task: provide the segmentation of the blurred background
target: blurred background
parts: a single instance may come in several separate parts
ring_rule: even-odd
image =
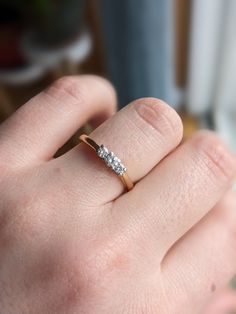
[[[121,0],[117,1],[103,0],[25,0],[0,0],[0,121],[2,121],[18,107],[53,81],[61,76],[70,74],[93,73],[108,77],[117,89],[120,108],[135,98],[150,96],[162,98],[178,110],[183,117],[186,137],[198,128],[216,129],[236,153],[236,0]]]
[[[117,90],[120,109],[132,100],[141,97],[152,96],[164,99],[180,113],[183,119],[186,137],[199,128],[207,128],[216,130],[236,154],[236,0],[121,0],[117,1],[105,0],[0,0],[0,123],[29,99],[59,77],[72,74],[92,73],[104,76],[112,82]],[[75,143],[72,138],[67,148]]]

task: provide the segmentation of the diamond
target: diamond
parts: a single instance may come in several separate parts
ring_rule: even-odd
[[[98,148],[97,152],[98,156],[103,159],[105,159],[109,152],[107,148],[103,145],[102,145]]]
[[[105,160],[108,166],[111,167],[113,166],[113,163],[115,156],[113,152],[109,152],[106,157]]]
[[[114,170],[118,175],[123,175],[123,174],[126,170],[126,169],[121,163],[115,167]]]
[[[119,165],[121,162],[119,158],[115,156],[113,159],[112,166],[112,168],[115,172],[115,170]]]
[[[103,159],[106,163],[108,167],[111,167],[114,172],[119,175],[123,175],[126,171],[126,169],[124,165],[122,164],[120,159],[111,151],[109,153],[109,150],[103,145],[102,145],[98,148],[97,152],[98,156]]]

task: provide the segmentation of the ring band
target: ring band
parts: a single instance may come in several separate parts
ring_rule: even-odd
[[[110,151],[102,144],[103,145],[98,145],[95,141],[88,136],[84,134],[79,137],[80,141],[84,142],[86,144],[91,148],[96,151],[97,155],[102,159],[105,161],[106,165],[112,169],[120,178],[127,190],[131,190],[134,186],[133,182],[132,182],[127,173],[127,169],[125,167],[121,162],[121,161],[114,153]]]

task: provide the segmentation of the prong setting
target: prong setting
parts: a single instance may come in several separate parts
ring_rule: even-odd
[[[104,145],[100,145],[97,151],[97,155],[102,159],[104,160],[108,167],[109,167],[117,174],[121,176],[127,171],[127,170],[123,164],[122,164],[120,159],[111,151],[108,150]]]

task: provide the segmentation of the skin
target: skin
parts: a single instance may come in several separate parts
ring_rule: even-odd
[[[203,314],[235,314],[236,312],[236,292],[228,288],[218,293],[214,294],[211,301],[210,300],[209,305],[207,305],[205,310]]]
[[[236,197],[230,190],[236,171],[236,160],[216,135],[206,131],[198,133],[181,145],[183,128],[180,118],[174,110],[162,101],[154,98],[145,98],[135,101],[116,114],[116,98],[114,90],[108,82],[95,76],[64,77],[22,107],[0,127],[0,312],[6,314],[55,314],[73,314],[77,313],[96,314],[203,313],[205,307],[213,297],[228,281],[236,271]],[[126,166],[135,185],[132,191],[125,193],[122,183],[85,144],[80,144],[59,158],[52,158],[57,150],[88,120],[98,123],[105,120],[90,136],[99,143],[103,143],[117,154]]]

